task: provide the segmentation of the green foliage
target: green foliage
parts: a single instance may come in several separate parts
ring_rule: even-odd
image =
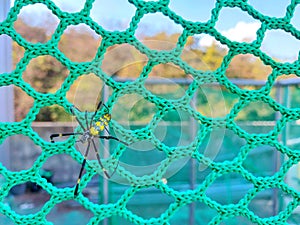
[[[150,121],[154,114],[156,109],[154,105],[148,101],[147,101],[140,96],[133,94],[132,94],[120,98],[117,104],[114,106],[113,111],[113,119],[114,119],[122,123],[122,122],[126,121],[138,123],[143,124],[147,123]]]
[[[264,65],[262,61],[258,58],[254,57],[253,55],[247,54],[239,54],[234,57],[231,62],[227,71],[226,75],[231,78],[248,79],[266,80],[266,79],[273,69],[269,66]]]
[[[72,118],[69,114],[65,112],[64,108],[57,105],[55,105],[51,106],[42,108],[37,116],[37,121],[60,121],[62,122],[67,121],[71,121],[71,117]]]
[[[216,70],[221,64],[223,60],[223,58],[226,54],[226,50],[219,47],[218,46],[217,44],[212,44],[211,46],[207,47],[205,51],[203,53],[199,52],[198,54],[205,64],[207,65],[209,70]],[[203,57],[200,56],[203,54]]]
[[[23,75],[23,79],[27,82],[31,84],[31,86],[37,90],[38,91],[44,93],[48,93],[55,92],[57,88],[58,89],[60,85],[67,75],[68,69],[64,66],[54,58],[50,56],[41,56],[36,58],[31,61]],[[44,81],[47,80],[47,82]]]

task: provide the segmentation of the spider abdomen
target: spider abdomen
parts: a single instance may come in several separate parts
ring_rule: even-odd
[[[93,126],[92,125],[89,131],[91,135],[95,136],[99,135],[100,132],[104,130],[107,125],[108,127],[108,121],[102,118],[101,117],[99,122],[98,120]]]

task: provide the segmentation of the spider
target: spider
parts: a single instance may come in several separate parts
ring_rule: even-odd
[[[77,141],[87,145],[80,171],[74,191],[75,198],[78,194],[78,191],[80,182],[87,159],[91,144],[96,154],[97,160],[105,176],[106,176],[109,180],[114,173],[116,168],[110,176],[107,171],[103,165],[98,151],[97,152],[96,144],[93,138],[108,139],[113,139],[123,144],[128,145],[128,144],[111,135],[107,128],[111,119],[111,114],[107,112],[103,116],[98,119],[100,120],[93,121],[97,113],[101,108],[101,105],[105,107],[108,112],[109,110],[108,108],[101,100],[98,104],[96,109],[89,122],[88,118],[88,114],[86,110],[84,114],[85,118],[85,124],[82,123],[76,115],[74,111],[74,108],[80,112],[82,112],[74,106],[71,107],[71,112],[77,121],[80,127],[82,128],[83,132],[61,133],[55,133],[50,135],[50,139],[53,144],[54,142],[54,138],[58,137],[67,136],[77,135],[81,135]],[[99,135],[104,129],[109,135]]]

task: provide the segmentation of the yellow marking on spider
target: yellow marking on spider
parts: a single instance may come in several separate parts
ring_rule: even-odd
[[[106,127],[102,124],[104,123],[102,123],[98,121],[98,122],[95,123],[95,125],[101,130],[99,131],[103,131],[105,128]]]
[[[100,133],[99,132],[95,127],[91,127],[90,130],[91,135],[96,136]]]
[[[105,114],[103,117],[106,121],[107,122],[111,120],[111,115],[109,114]]]

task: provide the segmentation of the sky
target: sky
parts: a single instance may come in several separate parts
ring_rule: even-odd
[[[243,40],[253,41],[256,37],[256,31],[261,25],[260,21],[253,18],[243,11],[238,8],[222,8],[219,18],[215,26],[219,32],[231,40],[236,41],[245,41]],[[91,14],[92,18],[107,30],[123,30],[127,28],[131,19],[135,12],[135,7],[126,0],[95,0]],[[300,47],[300,41],[282,30],[271,30],[266,32],[264,40],[262,44],[261,50],[274,57],[287,61],[293,61],[298,58]],[[204,22],[208,21],[211,16],[211,11],[215,5],[215,0],[170,0],[169,8],[187,20]],[[136,32],[142,32],[151,35],[155,33],[164,31],[170,33],[182,32],[182,27],[176,24],[160,13],[148,14],[143,17]],[[286,7],[290,4],[291,0],[247,0],[255,9],[265,15],[273,17],[283,17],[286,12]],[[47,13],[43,13],[48,10],[44,5],[38,4],[27,6],[21,11],[21,16],[29,18],[30,23],[37,25],[45,23]],[[85,0],[53,0],[54,3],[64,11],[71,12],[80,11],[84,5]],[[199,43],[200,46],[209,46],[214,42],[214,38],[207,35],[198,35]],[[296,9],[291,24],[300,31],[300,4]],[[31,14],[35,17],[40,19],[32,20]]]

